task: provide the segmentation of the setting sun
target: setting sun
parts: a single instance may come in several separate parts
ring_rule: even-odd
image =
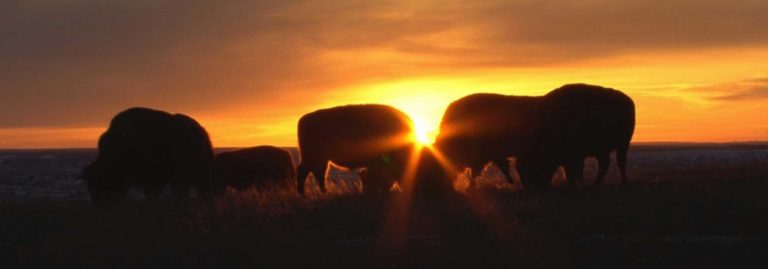
[[[437,134],[437,130],[434,127],[430,128],[430,126],[419,120],[414,119],[414,134],[416,142],[417,142],[423,146],[431,146],[434,142]]]
[[[696,267],[737,268],[767,264],[768,187],[768,0],[623,0],[348,1],[336,0],[178,1],[0,0],[0,241],[0,267],[100,267],[104,264],[143,268],[233,267],[300,268],[520,267],[553,268]]]
[[[1,83],[0,98],[0,148],[93,147],[113,115],[129,107],[139,106],[186,114],[204,125],[216,147],[241,147],[257,145],[296,146],[296,121],[303,115],[318,109],[350,104],[387,104],[404,111],[416,122],[417,140],[430,144],[438,132],[442,112],[453,101],[476,92],[538,96],[567,83],[586,83],[617,88],[635,99],[638,110],[634,142],[674,141],[695,142],[760,141],[768,140],[767,113],[755,113],[765,111],[768,62],[768,44],[764,39],[760,4],[729,4],[727,9],[716,7],[679,9],[687,15],[664,15],[672,9],[659,3],[659,13],[635,10],[636,6],[608,2],[585,5],[567,4],[568,9],[544,8],[508,1],[445,5],[408,1],[354,6],[292,2],[267,8],[249,2],[223,3],[219,9],[189,8],[166,19],[147,14],[165,14],[166,4],[137,9],[134,2],[111,2],[101,7],[125,18],[105,20],[98,12],[79,14],[89,3],[71,4],[82,8],[68,8],[46,1],[17,10],[9,9],[14,35],[0,57]],[[160,27],[155,31],[131,31],[145,27],[143,17]],[[113,30],[82,29],[80,24],[116,30],[109,38],[99,35]],[[327,21],[316,15],[317,9],[334,16]],[[725,15],[734,15],[724,24],[711,24]],[[72,31],[65,40],[59,40],[64,28]],[[690,23],[671,22],[672,18],[687,18]],[[499,19],[495,11],[512,12]],[[725,10],[733,13],[708,12]]]

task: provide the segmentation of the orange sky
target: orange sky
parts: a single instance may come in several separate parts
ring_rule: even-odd
[[[712,142],[768,140],[768,26],[768,3],[764,1],[683,1],[658,3],[605,1],[553,1],[543,5],[536,1],[493,1],[472,4],[407,1],[348,3],[344,1],[314,1],[211,4],[207,1],[119,1],[100,3],[85,1],[17,1],[0,4],[0,16],[12,22],[0,25],[4,43],[0,52],[0,148],[93,147],[113,114],[132,106],[146,106],[192,116],[200,121],[211,134],[215,146],[296,145],[295,126],[299,116],[320,108],[353,103],[384,103],[398,107],[413,117],[422,131],[434,134],[444,108],[453,100],[478,91],[522,95],[541,95],[564,84],[579,82],[602,85],[624,91],[636,101],[638,122],[634,141],[681,141]]]

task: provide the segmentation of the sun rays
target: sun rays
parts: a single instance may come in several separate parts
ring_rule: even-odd
[[[437,134],[437,130],[432,125],[428,123],[424,120],[420,118],[414,118],[412,115],[413,121],[414,142],[418,143],[421,146],[427,147],[431,147],[435,141]]]

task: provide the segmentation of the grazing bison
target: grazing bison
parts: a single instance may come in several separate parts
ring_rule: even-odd
[[[94,205],[123,199],[128,188],[135,187],[141,188],[148,199],[156,198],[169,185],[178,198],[186,197],[190,187],[195,187],[199,195],[207,198],[222,190],[215,174],[214,157],[210,140],[206,131],[194,119],[182,114],[173,115],[166,112],[145,108],[131,108],[116,115],[112,120],[107,131],[99,139],[97,160],[83,169],[82,177],[86,182]]]
[[[541,97],[516,96],[482,93],[469,95],[451,103],[445,111],[440,128],[440,133],[435,143],[435,148],[444,154],[461,172],[466,168],[470,168],[470,187],[474,186],[474,173],[479,174],[488,162],[492,162],[497,165],[511,183],[510,167],[508,158],[515,155],[523,150],[531,139],[537,123],[537,113]]]
[[[403,189],[406,190],[410,189],[415,195],[422,196],[440,196],[448,194],[455,194],[452,178],[454,176],[449,173],[449,168],[442,165],[434,149],[425,148],[418,153],[418,165],[415,169],[414,173],[414,177],[412,181],[403,183]]]
[[[523,156],[518,159],[518,170],[524,185],[536,188],[548,187],[551,183],[551,177],[558,166],[564,165],[569,185],[580,180],[583,175],[584,158],[597,157],[599,168],[595,183],[601,183],[607,172],[610,162],[610,153],[615,150],[622,182],[626,182],[626,165],[627,153],[635,126],[635,106],[630,97],[617,90],[598,86],[583,84],[569,84],[556,89],[544,96],[541,105],[540,127],[537,131],[536,140],[530,141],[531,145]]]
[[[289,152],[280,148],[272,146],[258,146],[228,152],[224,152],[217,154],[216,159],[221,170],[222,174],[222,178],[226,185],[240,191],[253,187],[260,188],[272,185],[279,185],[294,181],[296,174],[292,157]]]
[[[325,178],[329,161],[348,168],[367,168],[367,172],[362,176],[363,190],[367,193],[388,191],[395,179],[401,176],[407,164],[414,146],[412,140],[412,123],[409,117],[395,108],[383,105],[369,104],[365,105],[350,105],[318,110],[301,117],[298,123],[298,136],[301,161],[297,168],[297,191],[303,195],[305,180],[309,173],[313,174],[322,192],[326,192]]]

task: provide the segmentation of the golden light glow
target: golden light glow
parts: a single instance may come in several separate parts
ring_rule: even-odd
[[[437,160],[443,169],[449,173],[449,175],[454,175],[458,174],[459,171],[457,167],[441,152],[438,149],[434,148],[429,149],[431,150],[433,155]]]
[[[382,252],[395,254],[402,249],[405,242],[408,229],[409,212],[411,207],[411,203],[413,196],[413,189],[419,164],[419,161],[422,150],[428,149],[424,147],[417,147],[412,150],[406,167],[401,178],[399,185],[402,191],[400,196],[396,199],[392,199],[392,206],[387,214],[386,221],[380,234],[379,247]]]
[[[348,103],[380,103],[390,105],[406,113],[413,120],[415,136],[414,141],[424,146],[431,146],[438,134],[440,122],[444,111],[451,102],[473,92],[473,88],[480,86],[497,89],[498,85],[489,84],[482,79],[461,79],[441,77],[423,77],[356,86],[343,90],[353,93],[345,98],[349,99]],[[327,106],[333,106],[330,102]]]
[[[413,125],[414,131],[415,141],[422,146],[429,147],[435,142],[436,134],[437,136],[437,131],[435,127],[431,127],[427,124],[422,121],[424,120],[414,120],[414,127]]]
[[[696,8],[676,8],[672,17],[667,4],[618,4],[613,1],[590,1],[590,5],[536,5],[520,0],[440,3],[395,0],[383,5],[374,1],[349,6],[343,1],[297,1],[291,4],[256,5],[247,1],[222,1],[214,7],[187,7],[168,14],[166,4],[134,6],[136,1],[111,1],[107,8],[83,13],[89,1],[69,1],[65,9],[56,1],[37,1],[32,5],[23,5],[7,21],[18,31],[0,54],[0,101],[0,148],[93,147],[114,114],[131,106],[144,106],[191,116],[207,128],[215,147],[239,147],[259,145],[297,146],[296,123],[302,115],[322,108],[361,103],[389,104],[403,110],[419,123],[417,139],[427,144],[435,136],[442,112],[451,101],[476,92],[538,96],[567,83],[590,83],[619,89],[635,99],[638,125],[632,142],[674,141],[689,142],[768,141],[768,97],[768,44],[758,23],[766,1],[743,1],[751,4],[699,1]],[[62,41],[60,29],[79,29],[81,22],[115,31],[105,43],[102,36],[85,31]],[[104,15],[118,9],[120,18],[164,19],[162,31],[135,31],[148,23],[143,20],[123,20]],[[150,40],[139,46],[119,46],[137,40]],[[63,23],[60,27],[39,27],[47,21]],[[129,64],[140,58],[143,65]]]
[[[416,71],[407,75],[328,86],[308,86],[312,92],[324,93],[312,98],[286,98],[272,100],[258,107],[253,105],[258,100],[246,99],[216,111],[196,111],[184,108],[156,107],[187,114],[198,120],[208,131],[215,147],[239,147],[259,145],[297,146],[296,123],[301,116],[317,109],[349,104],[375,103],[392,105],[409,115],[415,123],[417,140],[428,145],[438,133],[440,120],[445,109],[452,101],[472,93],[485,92],[518,95],[541,95],[565,83],[582,82],[613,87],[623,91],[634,99],[637,107],[637,125],[633,142],[674,141],[703,142],[752,141],[768,140],[768,113],[764,113],[766,105],[766,98],[750,98],[725,100],[714,97],[733,95],[749,88],[737,88],[739,82],[765,80],[768,63],[753,60],[768,57],[768,49],[723,50],[713,51],[695,51],[679,54],[638,54],[553,66],[522,68],[488,67],[478,66],[439,74],[421,75]],[[99,135],[105,130],[112,115],[101,115],[102,121],[87,126],[31,128],[0,128],[0,148],[95,147]],[[360,54],[348,55],[334,55],[333,63],[360,63]],[[115,113],[124,107],[115,107]]]

